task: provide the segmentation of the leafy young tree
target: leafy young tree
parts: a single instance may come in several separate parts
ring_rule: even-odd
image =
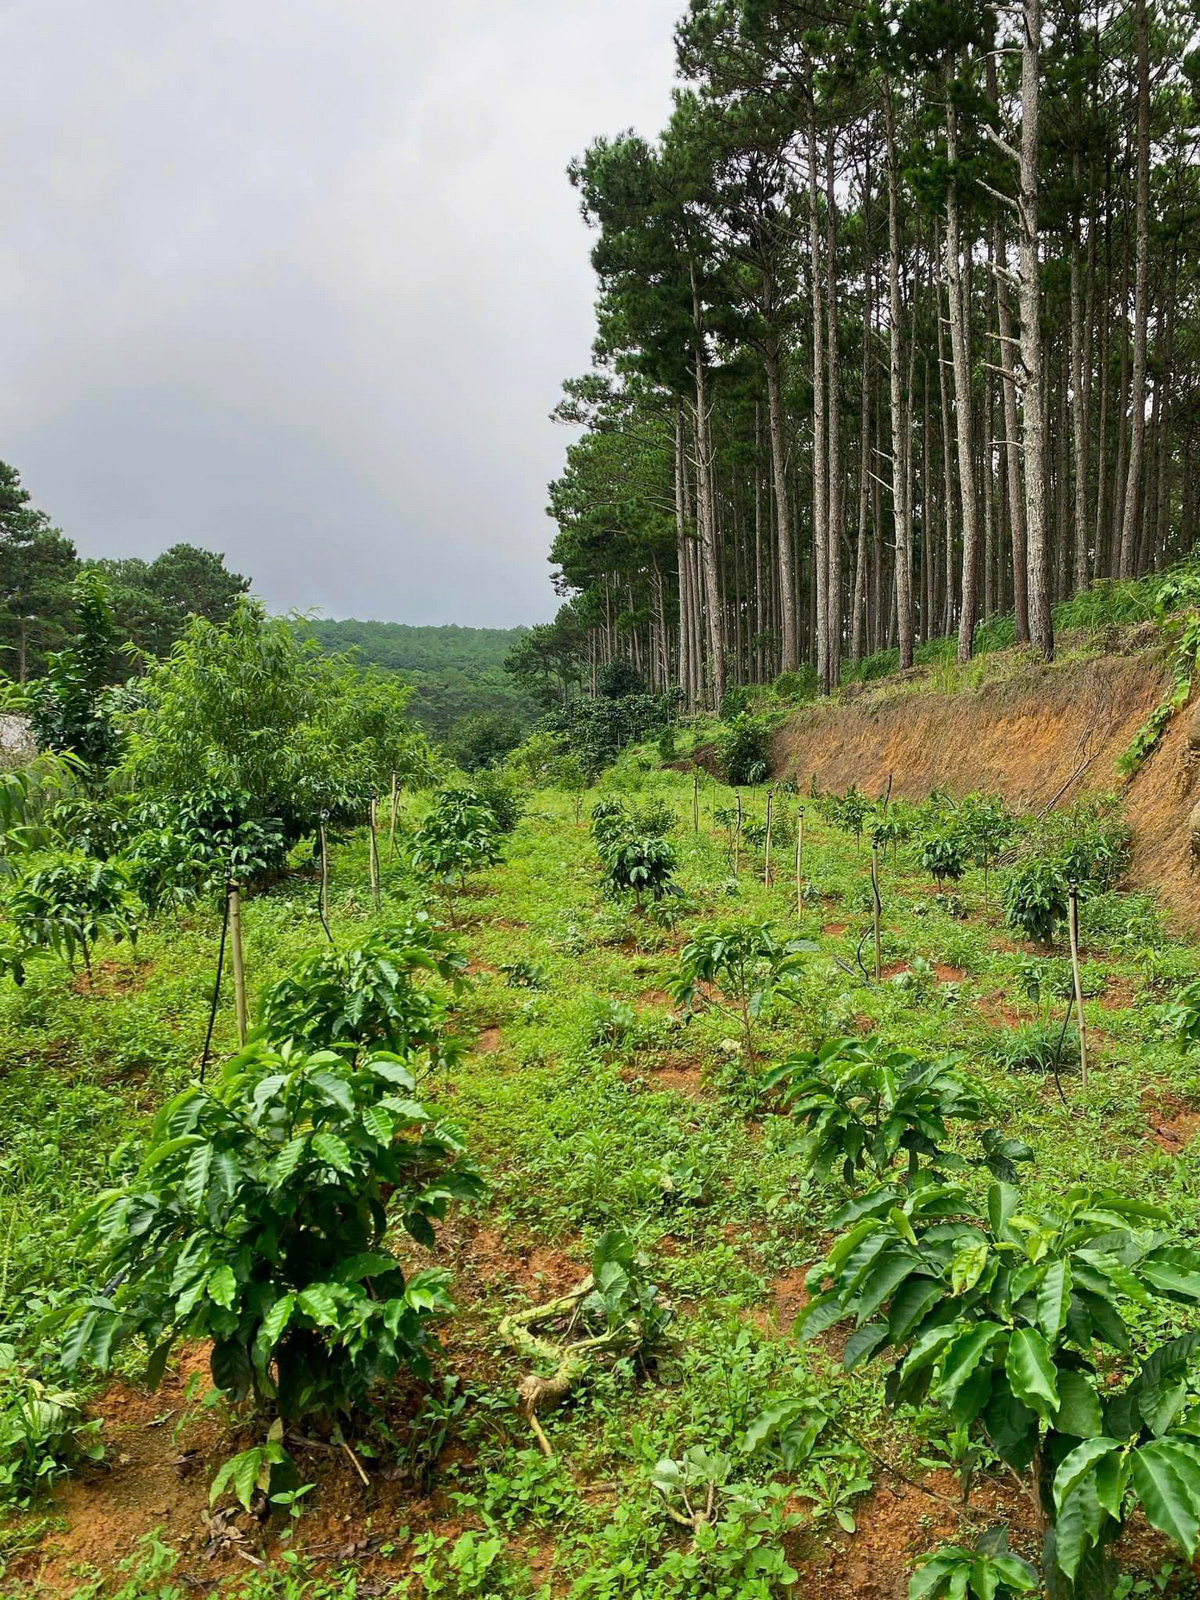
[[[99,784],[118,759],[119,742],[109,694],[118,655],[119,634],[110,603],[108,585],[97,573],[84,570],[73,587],[75,637],[72,643],[50,656],[46,678],[34,686],[31,708],[31,727],[40,749],[70,753],[78,758],[92,786]]]
[[[605,849],[605,883],[613,894],[633,893],[639,910],[646,895],[657,903],[669,895],[681,893],[674,881],[674,873],[677,863],[675,852],[665,840],[655,837],[631,837],[625,834],[619,834],[610,840]]]
[[[5,667],[20,683],[39,675],[45,664],[45,652],[65,639],[72,606],[72,587],[79,565],[74,544],[50,524],[48,516],[32,506],[30,493],[21,484],[17,470],[0,461],[0,647],[5,651]]]
[[[18,883],[9,900],[8,911],[19,937],[28,949],[51,949],[73,966],[78,952],[90,977],[92,951],[102,935],[116,942],[137,940],[138,924],[128,881],[118,866],[82,855],[64,853],[45,862]]]
[[[277,820],[288,843],[315,831],[319,821],[342,804],[362,804],[385,759],[372,736],[363,737],[364,700],[375,723],[380,709],[373,689],[358,689],[347,665],[321,655],[314,643],[303,640],[285,618],[268,618],[259,605],[241,598],[224,626],[194,617],[166,660],[151,666],[144,681],[141,702],[129,715],[128,774],[144,793],[175,799],[216,790],[237,797],[244,819]],[[395,736],[407,748],[417,741],[397,716]],[[388,705],[395,712],[401,689],[388,686]]]
[[[757,1055],[754,1024],[781,983],[803,967],[805,956],[819,951],[819,944],[809,939],[779,940],[768,923],[713,926],[698,929],[681,950],[680,969],[665,987],[678,1004],[693,1007],[702,996],[702,985],[724,997],[721,1003],[706,995],[705,1003],[736,1016],[741,1026],[748,1058],[753,1062]]]
[[[931,1172],[942,1173],[967,1167],[964,1158],[944,1148],[950,1122],[963,1120],[979,1126],[998,1114],[981,1086],[962,1072],[953,1058],[923,1060],[907,1051],[890,1047],[877,1038],[862,1040],[845,1038],[826,1042],[819,1050],[784,1062],[768,1074],[764,1087],[781,1089],[781,1106],[810,1130],[812,1169],[825,1177],[837,1166],[848,1186],[868,1167],[876,1181],[885,1180],[898,1156],[906,1160],[909,1187],[917,1181],[923,1158]],[[1001,1177],[1015,1181],[1015,1161],[1030,1161],[1034,1152],[1023,1142],[1003,1137],[993,1125],[980,1130],[984,1153],[979,1162]]]

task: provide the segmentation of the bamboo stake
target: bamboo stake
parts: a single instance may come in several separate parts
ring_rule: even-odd
[[[802,862],[803,840],[804,808],[801,804],[798,808],[797,819],[796,876],[797,906],[797,917],[802,913]]]
[[[765,861],[764,870],[764,886],[770,887],[770,853],[772,822],[773,811],[772,806],[772,792],[768,791],[766,806]]]
[[[389,837],[389,851],[391,859],[395,860],[395,845],[398,803],[398,787],[396,771],[392,770],[391,779],[390,820]]]
[[[370,886],[375,910],[378,914],[380,907],[380,867],[376,833],[377,815],[376,799],[373,794],[370,801],[369,822],[370,837],[369,846]]]
[[[873,894],[873,917],[875,980],[877,984],[881,982],[882,973],[881,958],[881,902],[878,883],[879,849],[877,838],[873,837],[872,842],[871,875]]]
[[[240,903],[240,890],[236,881],[229,884],[229,924],[235,992],[235,1003],[239,1046],[244,1047],[247,1041],[248,1021]]]
[[[1088,1069],[1079,956],[1078,915],[1078,885],[1073,881],[1069,884],[1069,928],[1074,990],[1078,1022],[1082,1088],[1086,1093]]]
[[[734,877],[738,877],[740,873],[740,844],[742,829],[742,799],[739,791],[736,797],[736,825],[734,845]]]
[[[697,767],[694,771],[693,798],[693,817],[694,833],[698,835],[699,825],[699,773]]]

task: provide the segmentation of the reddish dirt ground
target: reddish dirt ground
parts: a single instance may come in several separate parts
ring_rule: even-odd
[[[1192,1140],[1200,1129],[1200,1110],[1169,1091],[1148,1090],[1143,1097],[1150,1135],[1159,1148],[1170,1154],[1177,1154]]]
[[[844,791],[853,782],[869,793],[881,791],[892,776],[895,795],[916,800],[938,787],[956,795],[978,789],[999,792],[1018,809],[1040,809],[1053,802],[1075,798],[1086,789],[1110,790],[1119,786],[1114,763],[1167,690],[1161,651],[1141,651],[1043,667],[1026,660],[1011,681],[993,680],[977,692],[965,691],[949,697],[890,682],[832,703],[805,705],[776,736],[772,761],[776,775],[793,777],[805,788],[813,774],[822,790]],[[1175,716],[1160,746],[1123,791],[1134,839],[1129,886],[1155,888],[1179,926],[1200,932],[1200,893],[1190,864],[1187,818],[1200,790],[1200,764],[1187,762],[1187,713]]]

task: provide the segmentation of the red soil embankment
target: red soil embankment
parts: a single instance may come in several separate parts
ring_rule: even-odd
[[[1048,666],[1028,664],[977,689],[944,695],[913,681],[881,685],[854,698],[805,706],[777,733],[773,750],[773,770],[807,788],[814,774],[820,789],[843,791],[852,783],[873,794],[882,790],[892,776],[894,794],[916,800],[937,788],[956,795],[978,790],[1000,793],[1015,808],[1033,811],[1068,802],[1087,792],[1121,789],[1134,841],[1129,886],[1156,890],[1174,922],[1200,933],[1200,876],[1192,872],[1187,818],[1200,793],[1200,766],[1186,760],[1188,713],[1176,715],[1158,749],[1128,784],[1122,785],[1114,764],[1169,687],[1161,652],[1144,652]]]

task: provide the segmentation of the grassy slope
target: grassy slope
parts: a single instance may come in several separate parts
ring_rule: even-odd
[[[752,1594],[753,1541],[787,1550],[806,1590],[835,1598],[890,1594],[915,1555],[955,1530],[959,1513],[886,1471],[881,1456],[941,1492],[954,1487],[927,1464],[946,1457],[945,1430],[931,1413],[890,1419],[873,1369],[842,1377],[833,1340],[797,1349],[785,1335],[802,1298],[800,1269],[814,1259],[841,1191],[809,1176],[794,1128],[757,1105],[743,1066],[721,1046],[737,1031],[715,1012],[684,1024],[661,994],[686,928],[707,918],[769,918],[849,961],[865,922],[865,860],[852,841],[806,818],[806,875],[824,897],[795,918],[789,869],[767,890],[746,863],[734,883],[713,812],[729,791],[704,785],[699,836],[690,831],[691,780],[629,755],[607,782],[640,803],[661,796],[676,810],[682,885],[699,904],[673,932],[604,902],[590,838],[563,795],[538,793],[501,866],[465,904],[476,985],[460,1009],[482,1044],[441,1087],[494,1185],[481,1214],[448,1223],[442,1244],[465,1310],[447,1332],[447,1366],[463,1374],[467,1406],[449,1420],[448,1447],[433,1491],[407,1483],[365,1491],[322,1456],[311,1466],[318,1485],[295,1545],[329,1554],[328,1519],[345,1516],[342,1541],[374,1533],[377,1548],[358,1578],[311,1594],[367,1595],[419,1564],[429,1593],[507,1595]],[[1096,1067],[1086,1097],[1071,1079],[1063,1106],[1050,1082],[1000,1073],[989,1054],[1003,1024],[1032,1014],[1014,980],[1020,958],[970,876],[961,890],[972,914],[962,923],[931,907],[931,887],[904,855],[884,872],[885,962],[923,958],[961,970],[923,993],[857,983],[822,960],[803,986],[800,1004],[763,1019],[763,1049],[771,1061],[832,1033],[870,1028],[920,1052],[958,1048],[997,1096],[1005,1130],[1030,1140],[1039,1158],[1028,1185],[1035,1203],[1084,1178],[1164,1202],[1190,1237],[1200,1232],[1195,1160],[1172,1145],[1191,1128],[1178,1106],[1200,1090],[1195,1068],[1158,1037],[1153,1003],[1200,966],[1200,953],[1167,940],[1146,901],[1107,896],[1084,921],[1089,974],[1104,991],[1087,1004]],[[80,1199],[129,1165],[143,1118],[187,1076],[202,1039],[216,928],[201,914],[149,932],[134,964],[119,950],[98,995],[76,994],[50,966],[0,997],[2,1194],[8,1312],[27,1341],[42,1297],[88,1279],[72,1248],[68,1217]],[[573,1406],[545,1420],[559,1459],[543,1461],[513,1405],[520,1364],[498,1346],[496,1324],[510,1306],[547,1298],[586,1272],[591,1243],[615,1223],[636,1230],[675,1316],[675,1342],[653,1376],[620,1369],[596,1379]],[[840,1450],[790,1476],[787,1500],[764,1504],[759,1534],[726,1518],[695,1547],[665,1516],[648,1480],[655,1461],[697,1447],[731,1456],[733,1476],[763,1486],[772,1474],[739,1454],[745,1427],[774,1397],[819,1391],[840,1407]],[[252,902],[247,911],[250,971],[256,989],[319,939],[308,885]],[[131,1509],[120,1470],[86,1493],[111,1519],[118,1550],[154,1526],[157,1501]],[[338,940],[366,925],[362,839],[342,851],[334,886]],[[1028,1550],[1028,1513],[1005,1479],[982,1478],[962,1532],[1001,1516]],[[478,1583],[438,1578],[461,1531],[495,1529],[501,1548]],[[66,1524],[9,1565],[17,1594],[70,1534],[80,1495],[69,1488],[54,1503]],[[822,1507],[860,1476],[875,1483],[852,1537]],[[498,968],[521,958],[544,967],[545,989],[510,988]],[[193,1551],[182,1564],[233,1593],[238,1561],[196,1564]],[[208,1471],[231,1449],[237,1426],[221,1416],[206,1445]],[[132,1579],[128,1595],[184,1596],[180,1578]],[[246,1577],[254,1596],[298,1594],[268,1574]],[[66,1565],[49,1560],[42,1591],[72,1592]],[[596,1045],[597,1020],[616,1021],[622,1038]],[[412,891],[404,868],[391,867],[393,895]],[[1162,1560],[1149,1545],[1129,1552],[1131,1564]],[[403,1417],[394,1420],[402,1452],[415,1437]],[[428,1434],[438,1409],[425,1407],[417,1428]],[[233,1019],[223,1011],[219,1039],[228,1047]],[[104,1577],[93,1554],[80,1577]],[[169,1543],[192,1529],[177,1515]]]

